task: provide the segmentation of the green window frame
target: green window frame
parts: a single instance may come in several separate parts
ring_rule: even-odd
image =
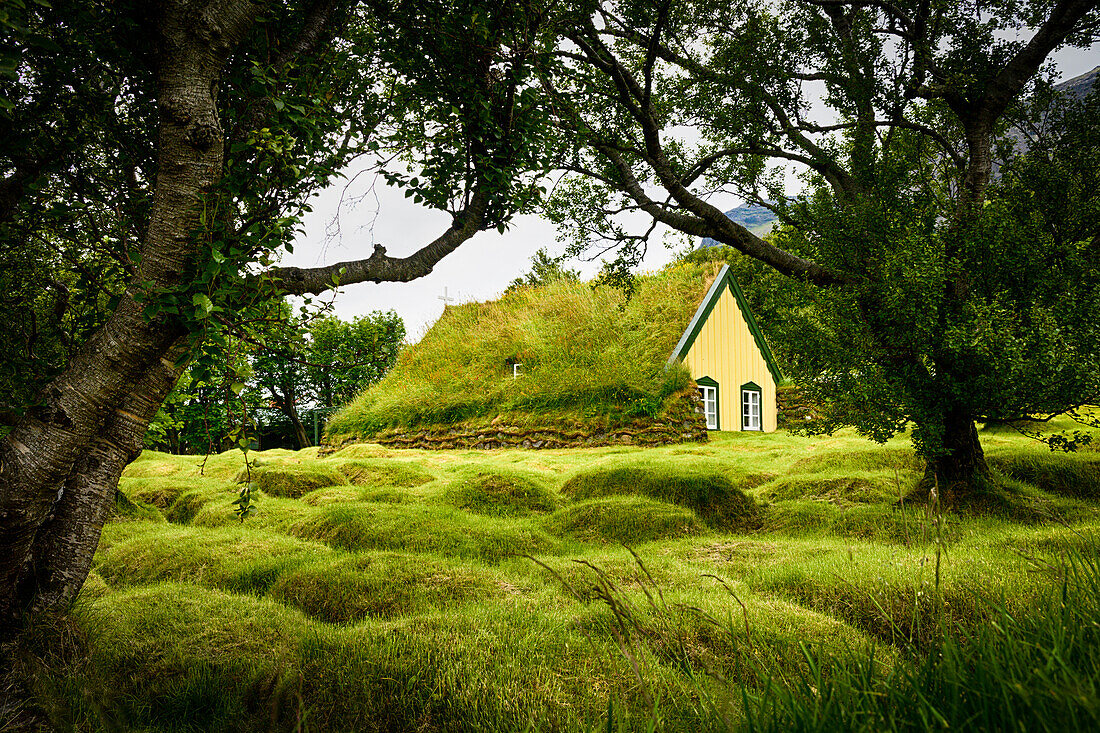
[[[700,392],[704,405],[704,413],[706,420],[708,430],[721,430],[720,423],[720,395],[718,382],[709,377],[705,376],[695,380]],[[711,400],[707,400],[709,396],[713,396]],[[710,419],[713,415],[713,421]]]
[[[752,381],[742,385],[740,390],[741,398],[741,431],[763,431],[762,394],[763,389]]]

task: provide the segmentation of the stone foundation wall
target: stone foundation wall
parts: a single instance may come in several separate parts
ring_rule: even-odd
[[[812,419],[820,418],[820,410],[816,404],[806,398],[796,386],[785,386],[777,388],[777,428],[782,429],[789,428]]]
[[[346,442],[375,442],[388,447],[442,450],[451,449],[481,449],[518,448],[534,449],[573,448],[619,445],[653,446],[691,442],[705,442],[707,438],[705,418],[697,391],[689,390],[675,396],[664,417],[642,418],[617,427],[588,429],[583,426],[511,426],[503,422],[481,426],[437,426],[414,429],[395,429]],[[343,445],[329,445],[322,448],[322,453],[332,453]]]

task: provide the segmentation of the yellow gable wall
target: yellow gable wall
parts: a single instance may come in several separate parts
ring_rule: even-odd
[[[707,376],[718,382],[719,406],[719,428],[724,431],[741,429],[741,385],[752,381],[761,387],[761,401],[762,423],[765,433],[776,430],[776,385],[764,359],[749,329],[732,292],[726,286],[683,361],[695,379]]]

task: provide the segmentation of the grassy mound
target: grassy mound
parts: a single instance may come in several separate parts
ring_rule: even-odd
[[[451,306],[417,345],[403,351],[392,371],[380,382],[330,418],[325,433],[333,444],[349,437],[368,438],[385,430],[462,423],[489,425],[498,415],[509,425],[532,427],[546,424],[550,414],[555,425],[574,426],[580,429],[623,425],[636,418],[657,416],[665,407],[665,398],[687,386],[686,371],[666,369],[666,361],[718,270],[714,263],[678,265],[640,279],[636,292],[628,300],[618,288],[565,281],[515,291],[494,302]],[[513,364],[523,365],[513,379]]]
[[[364,550],[368,549],[431,553],[450,557],[477,558],[492,562],[512,554],[534,554],[552,551],[556,544],[548,535],[525,524],[472,516],[448,507],[417,505],[372,504],[337,504],[326,507],[291,526],[289,532],[298,537],[318,540],[337,548],[351,550]]]
[[[922,530],[921,515],[915,508],[904,512],[885,504],[866,504],[842,505],[826,500],[790,500],[777,502],[767,508],[763,515],[762,528],[764,532],[776,532],[796,536],[804,535],[833,536],[882,542],[901,543],[916,542],[927,534]]]
[[[755,704],[791,684],[811,715],[787,730],[922,727],[906,705],[960,728],[977,712],[988,728],[1019,719],[1037,725],[1025,703],[1041,707],[1052,728],[1090,728],[1097,708],[1095,603],[1077,592],[1088,582],[1100,599],[1100,584],[1081,558],[1095,557],[1100,539],[1100,504],[1080,487],[1096,454],[1062,457],[1007,433],[983,437],[1005,511],[934,511],[926,505],[896,507],[895,463],[909,447],[904,436],[878,448],[844,430],[827,439],[778,434],[718,434],[705,444],[645,448],[625,446],[573,450],[411,451],[359,446],[323,460],[311,452],[269,451],[256,455],[261,469],[337,471],[341,462],[412,466],[435,479],[415,486],[331,484],[293,499],[257,492],[257,513],[242,524],[233,512],[240,452],[209,458],[144,454],[123,486],[148,514],[114,518],[105,525],[91,576],[66,620],[39,619],[36,658],[0,672],[31,690],[52,727],[59,730],[224,731],[274,730],[643,730],[692,731],[739,730],[774,713]],[[985,638],[990,662],[958,656],[900,697],[906,674],[946,658],[952,643]],[[743,492],[762,502],[754,532],[717,526]],[[1037,617],[1045,593],[1061,626],[1052,635],[1011,638],[1019,621]],[[937,679],[959,682],[929,702],[917,701]],[[852,699],[853,675],[874,685]],[[874,707],[887,698],[902,706],[892,711]],[[965,708],[979,692],[983,712]],[[900,481],[919,472],[900,467]],[[711,511],[710,526],[694,507]],[[835,713],[835,699],[851,707]]]
[[[195,491],[189,491],[177,497],[164,513],[167,520],[174,523],[181,524],[190,523],[210,500],[209,495],[203,492]]]
[[[1011,477],[1030,484],[1042,490],[1056,495],[1079,498],[1100,499],[1100,456],[1091,453],[1083,454],[1061,454],[1049,453],[1041,454],[1020,451],[989,456],[988,461],[990,466]]]
[[[205,483],[200,480],[188,478],[181,479],[173,478],[137,478],[123,477],[119,483],[119,487],[130,499],[152,505],[163,511],[167,510],[180,496],[195,489],[197,484]]]
[[[749,497],[725,475],[713,469],[682,464],[633,462],[581,472],[569,479],[563,487],[562,493],[575,500],[580,500],[627,495],[638,495],[690,508],[710,526],[731,531],[746,531],[759,526],[759,510],[754,501]]]
[[[492,589],[483,572],[465,565],[437,560],[428,560],[418,555],[383,553],[350,557],[336,562],[319,562],[284,575],[272,587],[272,596],[278,601],[297,607],[313,618],[330,623],[347,623],[366,618],[385,618],[424,613],[483,596]]]
[[[333,486],[315,490],[302,496],[301,501],[305,504],[315,507],[338,503],[361,501],[364,492],[361,488],[350,486]]]
[[[111,586],[146,585],[164,581],[182,582],[240,592],[265,593],[280,573],[291,567],[330,556],[332,551],[321,544],[238,526],[213,530],[180,527],[155,534],[145,533],[113,544],[96,555],[95,568],[99,576]]]
[[[878,446],[869,447],[865,444],[856,446],[846,445],[839,450],[825,450],[819,453],[794,462],[788,472],[793,474],[816,473],[838,473],[852,474],[860,472],[875,471],[924,472],[924,462],[915,453],[911,447],[899,445],[886,447]]]
[[[472,471],[467,471],[444,492],[444,500],[452,506],[477,514],[493,516],[514,517],[554,511],[560,503],[556,493],[547,488],[535,474],[504,470],[477,469]]]
[[[707,529],[691,509],[646,498],[622,496],[582,501],[555,512],[545,523],[548,530],[559,535],[568,536],[581,541],[613,542],[631,546],[650,541],[697,534]]]
[[[125,492],[120,489],[115,492],[115,500],[112,514],[117,519],[134,520],[139,521],[144,520],[148,521],[161,522],[165,521],[165,517],[156,506],[137,500],[130,499]]]
[[[92,653],[82,664],[82,689],[68,693],[77,700],[67,727],[78,730],[190,730],[221,731],[294,729],[294,700],[286,698],[287,684],[293,682],[300,637],[305,636],[305,617],[270,600],[181,585],[170,584],[117,592],[88,604],[81,612],[85,626],[91,630],[88,641]]]
[[[910,485],[895,480],[895,476],[882,473],[866,473],[861,475],[837,476],[816,474],[782,477],[767,483],[752,492],[754,496],[770,502],[796,500],[824,500],[842,506],[854,504],[881,503],[894,501],[907,493]]]
[[[436,479],[433,475],[412,462],[381,459],[358,459],[339,461],[334,464],[349,484],[373,487],[382,486],[405,487],[415,487]]]
[[[237,482],[249,481],[249,475],[256,489],[274,497],[298,498],[305,494],[318,489],[347,483],[344,475],[334,466],[314,462],[308,465],[261,465],[251,469],[250,474],[243,470],[237,474]]]

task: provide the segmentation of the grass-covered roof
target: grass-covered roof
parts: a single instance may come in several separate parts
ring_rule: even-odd
[[[327,431],[331,439],[368,437],[380,431],[411,427],[504,420],[513,425],[537,425],[548,421],[607,426],[662,411],[665,398],[687,387],[690,378],[682,368],[667,368],[667,360],[718,271],[720,264],[679,262],[639,279],[631,297],[611,286],[564,280],[512,290],[497,301],[450,306],[420,342],[404,350],[390,374],[331,418]],[[522,365],[513,379],[513,364]]]

